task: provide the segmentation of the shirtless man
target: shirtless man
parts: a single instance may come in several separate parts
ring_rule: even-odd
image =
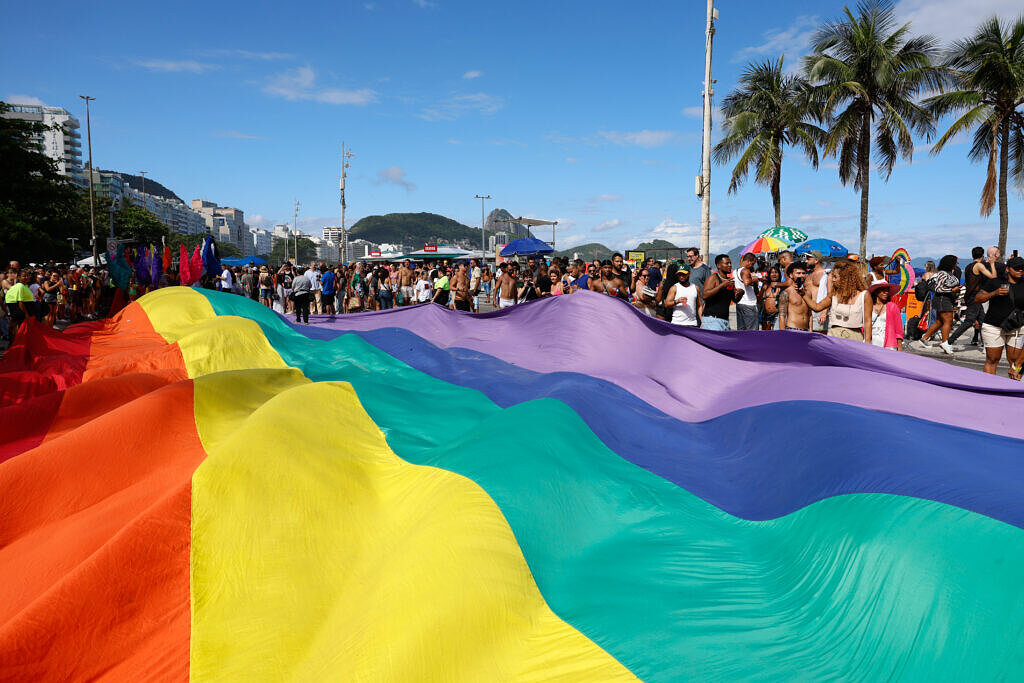
[[[590,290],[602,293],[623,299],[628,301],[628,290],[627,286],[622,279],[614,274],[612,261],[606,259],[601,264],[601,269],[599,277],[589,279],[588,284]]]
[[[516,304],[518,295],[517,278],[518,265],[514,264],[503,264],[501,266],[505,266],[497,280],[494,289],[497,308],[501,309],[510,307]]]
[[[823,263],[824,257],[820,251],[811,251],[805,257],[807,278],[805,282],[805,290],[816,304],[829,299],[828,280]],[[815,315],[812,312],[812,324],[811,329],[816,332],[827,334],[828,308]]]
[[[787,279],[779,298],[779,328],[783,329],[809,331],[812,312],[803,299],[803,294],[807,286],[806,265],[802,262],[798,261],[791,264],[787,269]]]
[[[472,307],[472,297],[470,291],[470,280],[465,263],[459,263],[449,285],[454,296],[454,309],[471,313]]]
[[[411,267],[411,262],[407,259],[402,265],[398,272],[398,282],[405,306],[416,304],[415,295],[414,282],[415,278],[413,269]]]

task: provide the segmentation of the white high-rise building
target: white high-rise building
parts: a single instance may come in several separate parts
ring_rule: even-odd
[[[322,235],[323,239],[340,245],[342,241],[343,232],[340,226],[324,226],[322,229]]]
[[[126,184],[123,189],[123,195],[135,205],[144,208],[154,215],[171,230],[177,233],[190,235],[207,233],[207,227],[204,216],[188,207],[182,201],[157,196],[142,192]]]
[[[247,227],[244,221],[244,212],[240,209],[229,207],[220,207],[216,203],[200,199],[193,199],[190,208],[204,216],[208,231],[215,239],[232,243],[244,253],[251,240]]]
[[[253,228],[249,228],[249,232],[252,237],[252,247],[253,255],[262,256],[269,255],[272,249],[273,237],[271,232],[265,229]]]
[[[63,108],[57,107],[17,104],[10,104],[11,110],[2,114],[6,118],[17,119],[41,123],[47,126],[58,128],[45,131],[37,140],[41,144],[42,150],[47,156],[57,162],[59,173],[81,182],[82,162],[81,136],[78,131],[80,125],[79,120]]]
[[[319,261],[331,262],[332,263],[338,261],[339,257],[339,249],[337,243],[330,240],[317,237],[310,237],[310,239],[316,247],[316,259]]]

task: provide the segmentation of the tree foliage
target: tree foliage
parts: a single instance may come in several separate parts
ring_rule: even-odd
[[[934,116],[917,100],[922,92],[939,89],[944,81],[944,70],[934,64],[938,54],[937,40],[930,35],[910,36],[910,24],[897,25],[893,5],[885,0],[869,0],[858,4],[856,13],[845,7],[845,19],[825,24],[812,38],[812,54],[804,59],[805,73],[828,118],[829,129],[824,152],[837,157],[841,183],[852,185],[861,192],[860,255],[864,259],[866,252],[872,146],[879,169],[887,181],[898,159],[911,159],[914,146],[913,133],[929,138],[934,130]]]
[[[729,187],[729,193],[735,193],[753,166],[755,170],[755,182],[770,187],[775,214],[775,225],[781,225],[781,171],[785,145],[797,147],[816,169],[819,161],[818,147],[824,144],[826,133],[815,123],[822,118],[820,104],[812,95],[810,84],[800,76],[786,74],[783,69],[784,57],[749,65],[740,77],[738,85],[724,100],[721,108],[725,117],[723,138],[714,148],[715,163],[724,164],[737,157]]]
[[[277,264],[283,263],[289,259],[295,256],[296,241],[298,250],[298,263],[308,263],[316,258],[316,246],[310,239],[303,237],[287,239],[277,239],[273,241],[271,253],[268,259],[268,263]]]
[[[925,104],[934,115],[960,114],[932,148],[931,153],[938,155],[957,134],[973,130],[973,143],[968,153],[970,160],[987,162],[987,172],[980,199],[980,211],[983,216],[990,215],[998,200],[1000,211],[999,247],[1005,253],[1008,228],[1008,208],[1007,185],[1010,178],[1019,190],[1024,190],[1024,114],[1019,110],[1024,103],[1024,17],[1019,17],[1011,24],[1005,24],[996,17],[990,17],[971,36],[955,42],[946,52],[943,64],[948,70],[948,80],[943,92],[926,100]]]
[[[90,234],[87,205],[83,211],[80,193],[69,181],[58,173],[56,163],[43,153],[37,138],[49,128],[44,124],[0,117],[0,234],[0,259],[25,262],[68,259],[72,254],[68,238],[77,238],[79,248],[88,246]],[[10,111],[8,106],[0,101],[0,112]]]

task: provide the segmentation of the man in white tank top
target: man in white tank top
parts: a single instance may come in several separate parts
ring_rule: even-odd
[[[675,325],[696,327],[700,325],[700,320],[703,310],[703,299],[696,285],[690,283],[690,274],[691,270],[688,265],[681,265],[677,273],[677,282],[669,288],[664,303],[665,308],[671,312],[670,322]]]
[[[742,291],[743,295],[736,305],[737,329],[742,330],[754,330],[758,329],[757,295],[756,294],[757,280],[753,271],[756,260],[755,254],[748,253],[741,256],[740,267],[734,273],[735,283],[737,291]]]

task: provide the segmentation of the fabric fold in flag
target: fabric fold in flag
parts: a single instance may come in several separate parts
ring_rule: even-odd
[[[108,322],[64,333],[87,341],[61,366],[43,329],[30,329],[24,348],[0,369],[3,409],[44,414],[0,447],[0,669],[22,679],[277,680],[627,680],[840,678],[1011,679],[1023,666],[1024,599],[1018,587],[1024,551],[1020,425],[1005,415],[1020,410],[1024,395],[1014,383],[959,372],[935,383],[917,358],[900,367],[881,349],[841,353],[831,340],[683,332],[643,321],[617,302],[584,293],[481,316],[459,316],[434,306],[314,319],[313,326],[296,326],[240,295],[170,287],[148,294]],[[594,350],[559,353],[568,340],[540,333],[568,322],[573,329],[609,328],[610,342],[634,349],[635,362]],[[975,412],[921,415],[889,395],[895,386],[902,394],[972,400]],[[822,415],[837,433],[824,443],[787,442],[773,424],[821,424]],[[737,397],[730,382],[776,381],[777,392]],[[874,427],[888,436],[884,449],[862,439]],[[840,402],[826,384],[856,387]],[[725,386],[707,384],[714,371]]]

